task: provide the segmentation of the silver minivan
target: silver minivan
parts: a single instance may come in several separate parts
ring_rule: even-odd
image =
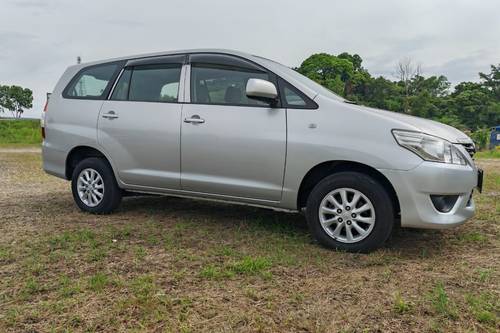
[[[474,215],[473,189],[482,187],[482,171],[477,168],[472,158],[475,150],[472,140],[459,130],[437,122],[357,105],[338,96],[286,66],[258,56],[228,50],[188,50],[127,57],[72,66],[67,69],[55,87],[43,117],[43,167],[48,173],[71,181],[74,200],[81,210],[92,213],[109,213],[116,209],[125,193],[145,193],[220,200],[281,210],[305,213],[311,232],[321,244],[336,249],[367,252],[380,246],[387,240],[395,223],[400,223],[402,227],[445,228],[459,225]]]

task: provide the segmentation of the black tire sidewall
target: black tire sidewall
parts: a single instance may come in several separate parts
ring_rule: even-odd
[[[117,183],[111,167],[108,162],[101,158],[86,158],[77,164],[77,165],[73,171],[71,187],[74,200],[78,207],[83,211],[96,214],[104,214],[112,212],[119,205],[122,196],[122,192]],[[97,206],[93,207],[87,206],[79,197],[77,189],[77,179],[82,170],[86,169],[89,168],[96,170],[102,177],[104,185],[104,196],[102,201]]]
[[[306,215],[309,227],[311,232],[318,242],[327,247],[339,250],[343,250],[351,252],[369,252],[381,246],[390,236],[394,222],[394,215],[392,201],[383,186],[378,183],[375,179],[367,175],[356,172],[341,172],[327,177],[315,186],[308,198],[307,204]],[[319,220],[319,207],[324,197],[329,193],[337,188],[350,188],[355,189],[363,193],[373,204],[375,211],[375,224],[373,230],[367,237],[360,241],[355,243],[343,243],[335,240],[326,233]]]

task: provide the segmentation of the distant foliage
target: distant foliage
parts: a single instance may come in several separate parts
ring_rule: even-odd
[[[471,137],[475,143],[478,149],[485,149],[488,145],[488,143],[490,135],[491,130],[489,128],[485,128],[483,129],[479,129],[475,131],[471,134]]]
[[[2,119],[0,122],[0,146],[4,144],[38,144],[42,142],[40,127],[40,120],[33,120],[23,119],[19,120],[7,119]]]
[[[373,77],[362,65],[362,58],[356,54],[352,55],[344,52],[338,55],[334,55],[323,53],[310,55],[296,70],[336,93],[346,98],[368,106],[404,113],[436,120],[464,130],[475,131],[500,124],[500,65],[491,65],[491,72],[487,74],[479,73],[480,82],[463,82],[457,85],[454,89],[450,89],[450,83],[445,76],[436,76],[424,77],[421,73],[420,66],[414,66],[410,59],[400,62],[396,68],[398,79],[393,81],[381,76]],[[481,130],[475,137],[483,139],[486,130]]]
[[[10,86],[6,85],[0,85],[0,112],[10,111],[13,117],[20,118],[25,109],[29,109],[32,107],[33,97],[33,92],[29,89],[14,85]]]

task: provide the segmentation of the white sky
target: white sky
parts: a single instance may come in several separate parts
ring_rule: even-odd
[[[84,62],[138,53],[191,48],[224,48],[241,50],[276,60],[288,66],[297,66],[310,54],[321,52],[337,54],[342,52],[357,53],[363,58],[365,67],[374,75],[384,75],[391,78],[398,60],[409,57],[422,65],[424,75],[443,74],[454,83],[466,80],[477,80],[478,71],[488,72],[490,64],[500,64],[500,0],[310,0],[306,1],[258,0],[248,1],[218,0],[144,0],[140,1],[110,0],[0,0],[0,84],[17,84],[34,90],[34,108],[24,115],[38,117],[45,101],[45,93],[51,90],[66,67],[76,62],[76,57],[81,56]]]

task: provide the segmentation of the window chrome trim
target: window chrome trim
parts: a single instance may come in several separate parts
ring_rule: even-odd
[[[114,82],[112,87],[109,93],[108,94],[107,98],[104,100],[111,100],[111,97],[115,89],[115,88],[119,81],[125,70],[125,66],[124,68],[123,66],[119,73],[115,81]]]

